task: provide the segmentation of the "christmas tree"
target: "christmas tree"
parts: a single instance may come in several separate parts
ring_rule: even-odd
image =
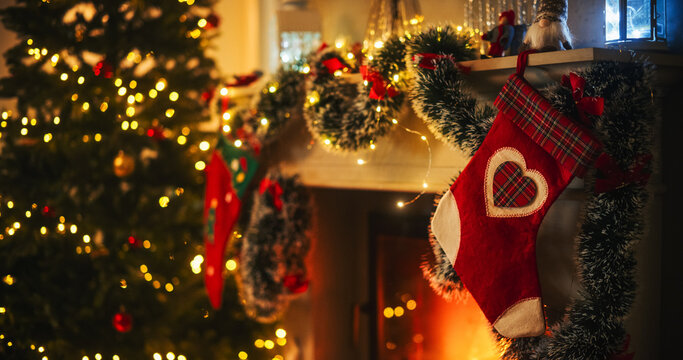
[[[238,298],[234,278],[228,277],[221,310],[213,310],[205,293],[201,271],[202,255],[204,170],[212,137],[196,127],[210,116],[206,101],[217,82],[212,74],[213,62],[203,54],[218,20],[211,12],[212,0],[142,0],[87,2],[63,0],[20,1],[0,12],[5,27],[16,32],[20,42],[4,55],[11,75],[0,80],[0,97],[16,99],[16,105],[3,112],[0,126],[0,278],[0,357],[4,359],[167,359],[280,358],[267,339],[275,339],[275,328],[248,321]]]

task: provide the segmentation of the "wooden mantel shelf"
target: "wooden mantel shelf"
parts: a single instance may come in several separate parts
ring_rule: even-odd
[[[288,173],[299,173],[303,182],[308,186],[320,187],[389,191],[418,192],[422,191],[429,160],[427,142],[421,140],[419,136],[406,132],[397,126],[386,136],[377,141],[375,150],[364,150],[357,153],[341,153],[329,152],[313,142],[302,120],[290,128],[290,133],[285,135],[287,141],[277,149],[282,169]],[[596,61],[630,61],[631,53],[624,51],[596,48],[587,48],[566,51],[532,54],[529,58],[529,66],[525,78],[538,88],[560,79],[561,75]],[[435,138],[415,114],[407,103],[399,119],[401,125],[420,132],[426,136],[431,147],[432,167],[426,182],[426,191],[435,193],[443,191],[468,162],[468,156],[460,150],[451,148]],[[517,56],[461,62],[472,69],[469,82],[473,95],[483,102],[491,103],[508,77],[515,70]],[[669,54],[643,54],[663,72],[683,73],[683,57]],[[359,159],[363,161],[362,165],[357,164]]]

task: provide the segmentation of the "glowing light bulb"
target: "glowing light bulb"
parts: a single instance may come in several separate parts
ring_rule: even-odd
[[[176,111],[172,108],[170,108],[166,110],[165,115],[168,118],[174,117],[173,116],[175,112]]]
[[[379,40],[375,42],[374,45],[375,48],[383,48],[384,44],[384,42],[380,40]]]
[[[244,360],[248,358],[248,354],[246,352],[242,351],[241,350],[238,354],[239,359]]]
[[[243,144],[241,140],[238,139],[234,141],[234,146],[238,148],[242,146],[242,144]]]
[[[227,96],[228,94],[228,88],[224,87],[222,88],[221,88],[219,92],[221,96]]]
[[[235,261],[236,260],[230,259],[226,262],[226,266],[225,264],[227,270],[232,271],[236,270],[237,266],[237,262]]]
[[[60,80],[65,81],[68,79],[68,74],[66,73],[62,73],[60,76]]]
[[[260,124],[264,126],[268,125],[268,119],[266,118],[261,118],[260,123],[262,123]]]
[[[205,169],[206,165],[203,161],[200,160],[195,163],[195,169],[199,171],[201,171]]]
[[[127,97],[127,103],[129,104],[133,104],[135,101],[135,95],[132,95],[132,94]]]
[[[46,133],[43,138],[44,142],[46,143],[50,141],[51,141],[52,137],[52,134],[50,133]]]
[[[127,90],[125,87],[120,87],[117,92],[118,95],[120,96],[124,96],[126,94]]]
[[[207,141],[203,141],[199,144],[199,148],[201,151],[205,151],[209,150],[210,146],[209,142]]]
[[[394,308],[394,315],[397,317],[401,317],[403,316],[405,312],[403,307],[399,306],[398,306]]]
[[[275,93],[277,91],[277,87],[273,86],[270,86],[268,89],[269,92],[271,93]]]
[[[406,304],[406,308],[409,310],[413,310],[415,309],[417,305],[416,301],[411,299],[412,300],[407,301]]]
[[[371,150],[375,150],[376,149],[376,145],[374,144],[370,144],[370,148]]]
[[[377,113],[381,112],[381,106],[378,105],[375,110],[377,111],[375,112],[379,112]]]
[[[87,111],[89,110],[90,106],[89,102],[84,102],[82,105],[82,107],[83,111]]]
[[[156,83],[155,88],[158,91],[163,91],[166,87],[166,80],[162,78]]]
[[[155,89],[151,89],[148,94],[150,98],[154,99],[155,98],[157,97],[158,93]]]
[[[278,338],[285,338],[287,334],[286,330],[280,328],[278,329],[277,329],[275,333]]]
[[[106,102],[102,102],[100,106],[100,110],[101,112],[105,112],[108,108],[108,103]]]
[[[137,85],[137,81],[136,80],[132,80],[131,82],[130,80],[129,86],[131,89],[135,89]]]
[[[80,76],[79,78],[78,76],[77,83],[79,84],[83,84],[85,80],[86,79],[82,76]]]
[[[357,164],[359,165],[363,165],[365,164],[365,160],[361,159],[357,159]]]
[[[266,340],[264,343],[264,347],[267,349],[273,349],[275,345],[273,341],[271,340]]]
[[[179,95],[178,93],[174,91],[169,94],[169,99],[172,101],[177,101],[179,97]]]
[[[165,286],[165,290],[168,292],[172,292],[174,290],[174,286],[170,283],[167,283]]]
[[[122,79],[118,78],[116,78],[114,82],[114,84],[116,87],[120,87],[122,84]]]
[[[90,236],[86,234],[86,235],[83,236],[83,242],[85,243],[89,243],[91,240]]]
[[[170,201],[170,200],[167,196],[163,196],[159,198],[159,203],[160,207],[165,208],[167,207]]]
[[[394,74],[393,76],[393,80],[394,82],[398,82],[400,78],[401,77],[397,74]]]
[[[397,207],[402,208],[406,205],[404,203],[403,201],[399,201],[396,203]]]
[[[392,318],[394,315],[394,310],[390,307],[386,307],[383,312],[383,315],[387,318]]]
[[[228,125],[224,125],[222,129],[223,129],[223,132],[228,133],[231,131],[231,127]]]
[[[70,231],[73,235],[74,234],[77,232],[77,226],[74,224],[73,223],[70,227]]]
[[[47,228],[44,226],[40,228],[40,232],[43,236],[44,235],[47,233]]]
[[[187,140],[187,138],[185,136],[181,135],[179,136],[178,136],[177,140],[178,144],[182,145],[186,144]]]
[[[133,120],[130,123],[130,128],[133,130],[137,129],[139,124],[138,123],[137,121]]]
[[[222,118],[225,120],[230,120],[231,116],[230,113],[226,112],[225,111],[222,115]]]

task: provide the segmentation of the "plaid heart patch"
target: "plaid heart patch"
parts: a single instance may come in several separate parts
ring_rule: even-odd
[[[529,205],[534,199],[538,193],[537,186],[530,177],[525,177],[521,167],[513,161],[506,161],[498,166],[495,171],[493,180],[494,200],[494,205],[498,207],[523,207]]]

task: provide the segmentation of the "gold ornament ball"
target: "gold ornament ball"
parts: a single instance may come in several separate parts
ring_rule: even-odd
[[[126,154],[122,151],[119,151],[118,155],[115,158],[113,162],[113,167],[115,175],[120,178],[125,177],[129,175],[134,171],[135,167],[135,162],[134,158]]]

